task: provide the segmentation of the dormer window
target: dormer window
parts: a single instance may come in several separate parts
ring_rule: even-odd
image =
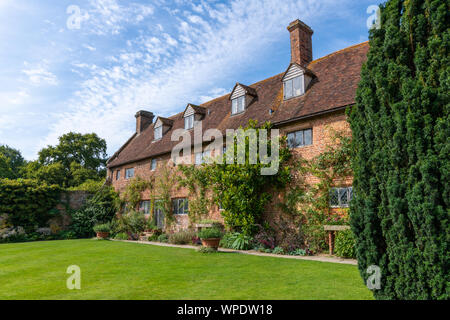
[[[284,82],[284,99],[288,99],[294,97],[300,96],[300,95],[304,94],[303,81],[303,76],[299,76],[292,79],[285,81]]]
[[[155,127],[154,130],[154,140],[158,140],[162,138],[162,129],[163,129],[162,125],[158,127]]]
[[[295,63],[292,63],[282,78],[283,84],[284,99],[286,100],[291,98],[298,97],[304,94],[310,83],[314,75],[311,71]]]
[[[245,111],[245,96],[241,96],[232,100],[232,114],[237,114]]]
[[[184,118],[185,122],[185,129],[188,130],[193,128],[194,126],[194,114],[191,115]]]
[[[257,93],[255,89],[239,83],[237,83],[232,91],[230,96],[231,104],[231,113],[232,115],[241,113],[245,111],[252,103],[257,97]]]

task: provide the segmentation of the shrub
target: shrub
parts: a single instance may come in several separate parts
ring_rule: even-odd
[[[169,235],[168,240],[169,243],[174,244],[191,244],[194,238],[196,237],[196,233],[192,231],[179,231],[181,232],[174,233]]]
[[[35,180],[26,180],[20,179],[16,180],[0,179],[0,213],[8,215],[8,223],[14,226],[20,226],[24,228],[26,232],[31,232],[35,230],[36,226],[41,227],[46,226],[48,220],[58,214],[58,210],[53,210],[56,206],[60,199],[61,189],[55,185],[48,185],[44,183],[39,183]]]
[[[199,251],[197,252],[209,254],[213,253],[217,253],[218,251],[216,249],[209,247],[201,247],[197,250]]]
[[[299,249],[301,248],[297,249],[293,251],[289,252],[289,255],[296,256],[304,256],[308,255],[306,250],[304,249]]]
[[[168,242],[168,238],[167,234],[162,234],[158,236],[157,241],[162,243],[166,243]]]
[[[345,258],[355,258],[355,245],[356,243],[355,238],[351,230],[345,230],[337,232],[335,239],[335,251],[334,249],[336,256],[337,256]]]
[[[275,247],[272,252],[274,254],[280,254],[278,255],[284,254],[284,250],[283,248],[278,246],[279,247]]]
[[[251,246],[252,239],[253,238],[242,233],[239,233],[235,232],[237,233],[226,234],[223,239],[221,243],[222,247],[231,249],[236,250],[249,250]]]
[[[119,240],[128,240],[128,236],[127,234],[122,232],[123,233],[119,233],[115,235],[114,239]]]
[[[198,237],[201,239],[223,238],[223,232],[218,228],[214,227],[212,228],[204,228],[199,232],[198,233]]]
[[[95,233],[96,232],[105,232],[109,233],[111,231],[111,227],[109,223],[105,223],[107,224],[101,224],[95,225],[93,229]]]

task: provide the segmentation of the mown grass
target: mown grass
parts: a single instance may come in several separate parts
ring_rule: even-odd
[[[356,266],[318,262],[243,255],[235,253],[202,254],[194,250],[118,242],[90,240],[71,240],[0,245],[0,299],[206,299],[372,299],[372,293],[363,285]],[[78,265],[81,269],[81,290],[67,290],[66,281],[69,276],[66,272],[69,265]]]

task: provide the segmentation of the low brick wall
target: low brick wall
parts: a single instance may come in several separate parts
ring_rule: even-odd
[[[60,215],[50,220],[49,224],[52,229],[65,229],[69,226],[71,222],[71,218],[69,210],[77,210],[81,209],[86,202],[90,195],[90,193],[86,191],[67,191],[63,193],[62,192],[60,202],[56,208],[60,213]]]

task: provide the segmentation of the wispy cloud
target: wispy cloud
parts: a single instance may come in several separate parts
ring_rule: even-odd
[[[21,70],[27,77],[27,81],[31,84],[35,86],[45,86],[47,85],[54,86],[58,85],[58,81],[57,76],[48,70],[48,61],[45,60],[35,65],[31,65],[27,62],[24,63],[25,69]]]
[[[201,103],[226,93],[230,89],[217,88],[217,83],[227,82],[230,87],[238,80],[237,75],[262,53],[282,36],[287,37],[286,24],[299,16],[306,21],[322,16],[326,7],[327,12],[332,12],[336,6],[334,1],[316,1],[310,0],[285,2],[281,3],[275,0],[236,0],[227,5],[204,2],[181,13],[175,13],[177,32],[171,35],[164,33],[162,26],[157,28],[160,33],[150,34],[142,34],[133,39],[128,39],[127,44],[123,50],[109,59],[115,63],[107,67],[92,68],[84,64],[85,70],[90,72],[90,78],[83,82],[71,101],[69,110],[61,114],[42,144],[54,143],[60,134],[69,130],[86,132],[94,131],[107,138],[111,153],[122,144],[132,132],[132,124],[134,112],[139,109],[148,109],[158,114],[165,115],[180,111],[188,102]],[[118,15],[121,11],[116,1],[96,1],[99,14],[106,17],[107,25],[120,27]]]

